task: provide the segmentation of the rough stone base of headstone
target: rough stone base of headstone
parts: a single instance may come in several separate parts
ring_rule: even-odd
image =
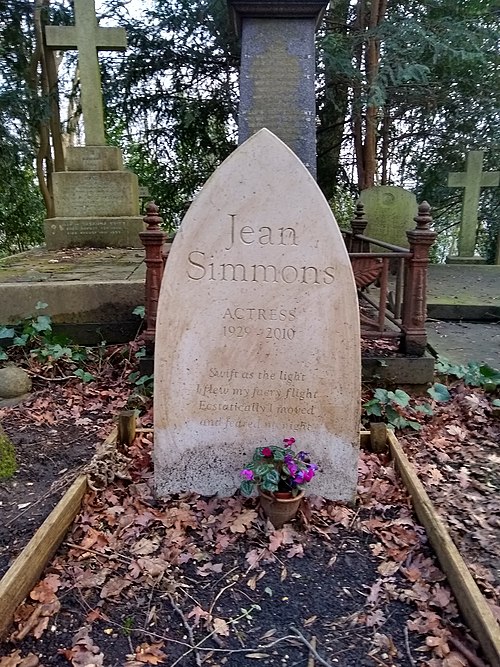
[[[486,259],[482,257],[478,256],[469,257],[455,256],[448,256],[446,259],[446,264],[468,264],[483,265],[487,263]]]
[[[137,248],[142,247],[139,235],[145,227],[142,217],[137,216],[131,217],[107,217],[84,218],[73,217],[67,218],[60,217],[45,220],[44,227],[47,250],[55,250],[73,247],[94,247]]]

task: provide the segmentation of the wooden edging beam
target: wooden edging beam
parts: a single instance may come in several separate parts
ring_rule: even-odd
[[[82,499],[87,489],[87,475],[80,475],[74,482],[19,555],[0,582],[0,640],[4,637],[12,621],[13,615],[17,607],[26,597],[38,581],[48,561],[54,554],[79,510]]]
[[[0,581],[0,641],[4,638],[12,622],[14,613],[19,604],[24,600],[39,580],[47,564],[56,551],[79,511],[82,500],[87,490],[87,475],[83,474],[77,477],[53,510],[38,529]],[[115,428],[103,443],[110,444],[116,441],[117,429]]]
[[[500,667],[500,629],[494,616],[451,538],[445,525],[437,513],[421,482],[393,432],[388,429],[388,443],[393,458],[407,489],[410,493],[417,516],[425,528],[430,542],[447,577],[463,616],[482,648],[492,667]]]

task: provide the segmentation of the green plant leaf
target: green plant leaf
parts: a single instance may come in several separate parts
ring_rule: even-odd
[[[29,336],[28,334],[21,334],[21,335],[14,338],[13,343],[14,346],[24,346],[28,340]]]
[[[0,348],[0,361],[3,361],[8,359],[8,355],[2,350]]]
[[[380,403],[377,399],[372,399],[363,405],[364,411],[365,409],[367,416],[372,415],[380,417],[382,416],[382,411]]]
[[[385,410],[385,415],[389,424],[395,424],[398,419],[399,419],[400,415],[398,411],[390,405],[388,405]]]
[[[374,399],[378,401],[382,404],[384,405],[388,403],[390,399],[388,398],[389,393],[388,391],[382,388],[377,388],[374,393]]]
[[[36,310],[42,310],[48,307],[48,304],[44,302],[40,301],[38,301],[35,307]]]
[[[421,424],[418,422],[412,420],[408,420],[408,426],[417,431],[419,431],[421,428]]]
[[[50,316],[44,315],[42,316],[38,316],[36,320],[32,324],[33,328],[36,332],[51,331],[52,329]]]
[[[245,480],[241,482],[240,486],[240,490],[242,494],[246,496],[250,496],[253,492],[255,486],[253,482],[249,480]]]
[[[496,407],[500,407],[500,399],[495,399],[492,401],[492,405]]]
[[[392,400],[400,406],[405,407],[409,404],[410,400],[410,397],[405,391],[398,389],[394,392],[394,396]]]
[[[0,339],[11,338],[15,337],[15,330],[12,328],[4,327],[0,327]]]
[[[90,373],[82,369],[79,369],[75,370],[74,375],[80,379],[85,383],[88,383],[96,379],[95,378],[91,373]]]
[[[140,316],[142,318],[144,318],[145,314],[145,306],[141,305],[138,305],[132,312],[132,314]]]
[[[429,403],[424,403],[414,407],[415,412],[418,412],[431,416],[435,413]]]
[[[435,383],[432,387],[427,390],[427,393],[435,400],[439,402],[445,402],[451,399],[450,393],[446,386],[440,383]]]

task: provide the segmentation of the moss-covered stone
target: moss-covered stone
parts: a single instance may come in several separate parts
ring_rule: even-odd
[[[0,426],[0,480],[9,479],[14,475],[17,469],[15,450],[14,446]]]

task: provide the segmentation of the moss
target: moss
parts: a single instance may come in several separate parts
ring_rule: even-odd
[[[14,475],[17,469],[15,450],[14,446],[0,426],[0,480],[9,479]]]

